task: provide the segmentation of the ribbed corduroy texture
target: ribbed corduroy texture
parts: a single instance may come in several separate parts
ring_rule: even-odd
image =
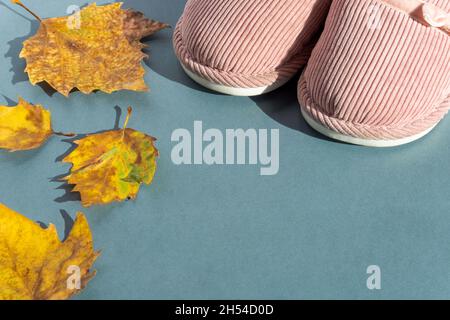
[[[176,27],[174,38],[174,45],[177,56],[183,65],[193,72],[204,78],[216,83],[232,87],[249,88],[268,86],[292,77],[307,61],[325,21],[331,0],[189,0],[182,16]]]
[[[334,0],[322,36],[314,50],[299,84],[299,100],[304,109],[313,119],[336,132],[361,138],[374,139],[398,139],[418,134],[436,125],[450,108],[450,36],[441,30],[419,23],[406,13],[387,5],[382,0]],[[450,0],[431,0],[426,1],[450,12]],[[372,25],[374,9],[379,11],[381,23],[378,28]]]

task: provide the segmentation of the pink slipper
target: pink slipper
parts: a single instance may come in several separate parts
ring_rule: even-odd
[[[299,82],[298,93],[302,112],[306,120],[313,128],[334,139],[356,144],[380,147],[401,145],[419,139],[432,130],[448,111],[450,106],[450,0],[352,0],[334,0],[322,35]]]
[[[287,82],[307,61],[324,23],[331,0],[189,0],[176,28],[174,38],[174,45],[176,53],[187,74],[197,82],[213,90],[228,94],[250,96],[272,91]]]

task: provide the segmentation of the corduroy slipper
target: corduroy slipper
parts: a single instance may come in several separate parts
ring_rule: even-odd
[[[450,109],[450,0],[334,0],[322,35],[299,82],[298,95],[303,114],[307,122],[315,129],[331,138],[355,144],[378,147],[396,146],[417,140],[431,131]]]
[[[326,19],[331,0],[189,0],[175,30],[174,45],[176,53],[184,69],[193,80],[210,89],[227,94],[245,96],[257,95],[271,91],[283,85],[305,65]]]

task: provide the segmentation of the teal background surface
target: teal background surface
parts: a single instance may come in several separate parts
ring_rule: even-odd
[[[42,148],[35,151],[14,153],[0,152],[0,202],[36,221],[56,224],[62,238],[77,210],[85,212],[92,228],[96,248],[103,251],[95,266],[99,273],[76,299],[311,299],[450,298],[450,119],[446,119],[426,138],[410,145],[392,149],[372,149],[332,142],[309,129],[301,117],[296,99],[296,80],[274,93],[256,98],[232,97],[211,93],[195,84],[184,75],[173,52],[171,40],[172,30],[163,31],[149,41],[151,58],[146,64],[146,80],[152,90],[148,93],[122,92],[111,94],[97,93],[87,96],[77,92],[66,98],[39,86],[32,86],[23,72],[25,61],[18,58],[22,42],[36,31],[38,25],[25,11],[6,0],[0,0],[0,104],[12,105],[20,96],[34,103],[41,103],[52,111],[55,130],[85,134],[114,128],[121,109],[121,125],[128,105],[135,107],[130,126],[157,137],[161,155],[154,185],[142,187],[137,201],[83,209],[75,195],[68,195],[53,178],[67,173],[70,166],[57,161],[70,149],[70,144],[55,136]],[[205,128],[278,128],[280,132],[280,170],[277,176],[261,177],[257,166],[175,166],[169,157],[174,144],[169,140],[174,129],[182,128],[192,129],[194,120],[202,120]],[[175,25],[186,2],[181,0],[126,0],[124,6],[140,10],[148,16]],[[66,0],[30,0],[23,1],[43,17],[64,16],[69,5],[85,5],[86,1]],[[382,271],[382,291],[369,291],[366,286],[366,267],[379,264]]]

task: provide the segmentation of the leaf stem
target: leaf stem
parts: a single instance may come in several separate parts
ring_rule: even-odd
[[[124,125],[122,131],[122,139],[124,138],[125,134],[125,132],[127,128],[132,112],[132,108],[130,105],[127,110],[127,114]]]
[[[11,0],[11,2],[20,6],[23,8],[32,15],[39,21],[42,22],[42,19],[36,14],[27,7],[19,0]]]
[[[132,108],[130,105],[127,109],[127,117],[126,117],[123,129],[124,131],[127,128],[129,121],[130,118],[132,113]]]

